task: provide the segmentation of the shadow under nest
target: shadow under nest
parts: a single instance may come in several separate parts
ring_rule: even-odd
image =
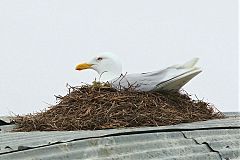
[[[195,100],[191,99],[191,96],[186,93],[174,92],[137,92],[130,88],[126,89],[116,90],[106,83],[103,84],[94,82],[93,85],[86,85],[79,87],[68,87],[69,93],[64,96],[56,96],[58,103],[44,111],[33,114],[29,114],[24,116],[16,116],[14,120],[16,127],[13,131],[61,131],[65,130],[69,131],[76,130],[92,130],[116,128],[151,126],[157,126],[172,125],[182,123],[199,121],[222,118],[225,116],[213,106],[208,103],[201,100]]]

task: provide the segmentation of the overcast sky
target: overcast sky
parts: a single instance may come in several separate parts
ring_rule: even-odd
[[[184,88],[188,93],[195,94],[200,98],[212,103],[222,111],[238,111],[238,11],[237,0],[130,0],[121,0],[117,1],[109,0],[13,0],[0,0],[0,115],[7,115],[12,112],[16,114],[31,113],[47,107],[51,104],[55,104],[55,95],[65,95],[67,91],[66,86],[68,82],[71,86],[79,85],[83,82],[91,83],[96,76],[96,72],[89,70],[78,72],[74,70],[76,64],[86,61],[92,58],[93,53],[108,51],[116,53],[122,58],[124,72],[133,73],[151,71],[164,68],[170,65],[182,63],[194,57],[200,57],[199,65],[204,71],[189,82]]]

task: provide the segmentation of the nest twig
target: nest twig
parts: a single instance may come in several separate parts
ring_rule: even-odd
[[[136,92],[127,89],[121,90],[117,90],[106,84],[96,82],[92,85],[86,85],[79,87],[73,87],[69,86],[69,93],[65,96],[59,96],[55,97],[60,101],[57,105],[53,106],[46,110],[35,114],[31,114],[24,116],[17,116],[14,120],[17,125],[16,131],[58,131],[69,130],[92,130],[116,128],[129,127],[152,126],[156,126],[171,125],[188,122],[192,122],[212,119],[223,118],[223,114],[210,104],[200,100],[192,100],[187,93],[157,92]]]

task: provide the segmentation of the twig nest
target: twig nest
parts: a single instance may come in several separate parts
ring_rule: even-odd
[[[69,92],[65,97],[57,96],[58,104],[49,108],[46,110],[35,114],[31,114],[24,116],[17,116],[15,120],[17,127],[14,131],[41,131],[86,130],[108,129],[113,128],[131,127],[154,126],[172,125],[182,123],[200,121],[212,119],[223,118],[223,114],[212,105],[201,100],[194,100],[190,98],[191,96],[186,93],[158,92],[136,92],[131,89],[117,90],[111,87],[109,84],[96,82],[91,85],[86,85],[79,87],[69,87]]]

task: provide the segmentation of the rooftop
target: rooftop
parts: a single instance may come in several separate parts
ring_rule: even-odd
[[[31,132],[10,132],[15,125],[7,125],[9,121],[7,117],[0,117],[1,121],[0,122],[0,159],[7,159],[11,160],[18,159],[39,159],[43,160],[64,159],[126,159],[161,159],[165,160],[176,159],[182,159],[186,160],[195,159],[240,159],[240,113],[225,113],[229,117],[225,119],[220,119],[190,123],[184,123],[177,125],[153,127],[128,128],[122,129],[112,129],[89,131],[45,131],[41,132],[37,131]]]

